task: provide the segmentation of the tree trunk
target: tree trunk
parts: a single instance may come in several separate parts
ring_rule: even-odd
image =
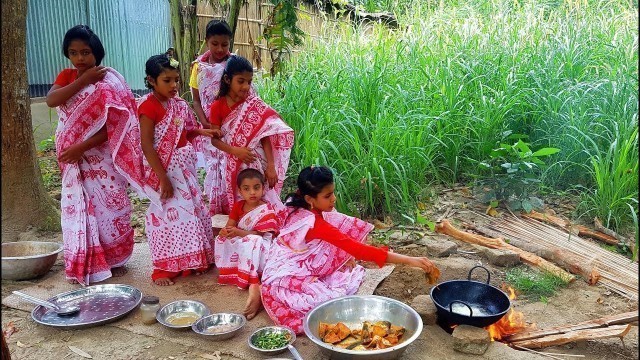
[[[239,15],[240,10],[243,4],[243,0],[230,0],[230,9],[227,21],[231,29],[232,33],[230,45],[230,51],[233,52],[233,48],[235,35],[236,32]]]
[[[177,59],[180,63],[180,76],[182,80],[182,85],[181,94],[187,94],[186,98],[190,98],[189,85],[188,86],[191,70],[191,62],[195,60],[198,48],[197,17],[197,0],[170,0],[170,12],[175,51]]]
[[[46,193],[41,181],[41,174],[35,152],[26,66],[26,24],[27,0],[2,0],[2,53],[1,57],[2,69],[2,220],[2,242],[14,241],[19,233],[26,230],[30,226],[45,230],[60,230],[60,216],[53,201]]]

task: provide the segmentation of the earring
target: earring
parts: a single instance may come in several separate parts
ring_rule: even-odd
[[[310,209],[313,210],[314,208],[313,204],[311,202],[310,207]]]

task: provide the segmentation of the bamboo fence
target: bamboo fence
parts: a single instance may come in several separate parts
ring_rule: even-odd
[[[260,39],[269,15],[274,6],[266,0],[246,0],[241,7],[235,35],[233,52],[249,59],[256,68],[268,70],[271,66],[271,59],[265,39]],[[311,38],[323,38],[323,30],[327,22],[345,22],[347,18],[337,18],[329,14],[322,14],[321,10],[311,4],[305,3],[303,7],[298,7],[298,26],[306,35],[306,41]],[[204,48],[200,53],[206,51],[206,47],[204,47],[206,24],[213,19],[226,19],[229,13],[229,5],[214,1],[199,0],[197,4],[198,34],[199,48]],[[298,51],[294,48],[293,52]]]

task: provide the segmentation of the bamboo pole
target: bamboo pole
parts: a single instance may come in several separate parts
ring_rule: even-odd
[[[539,338],[521,341],[511,343],[512,345],[531,349],[536,349],[560,345],[583,340],[590,340],[617,337],[621,339],[630,331],[632,325],[629,324],[625,325],[615,325],[603,328],[598,328],[581,330],[558,334],[545,336]]]

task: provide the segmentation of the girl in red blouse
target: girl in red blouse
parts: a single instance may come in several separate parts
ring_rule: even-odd
[[[377,248],[364,243],[373,226],[359,219],[338,213],[335,209],[336,197],[332,171],[325,167],[307,167],[301,171],[297,179],[298,191],[294,194],[290,195],[286,204],[290,209],[278,236],[272,245],[267,257],[262,279],[261,291],[263,304],[271,318],[278,324],[290,327],[297,333],[303,333],[302,321],[306,313],[319,303],[331,299],[356,293],[364,278],[365,271],[363,267],[355,264],[355,259],[375,262],[380,268],[386,263],[402,264],[422,268],[426,273],[439,272],[433,263],[425,257],[412,257],[391,252],[385,247]]]

